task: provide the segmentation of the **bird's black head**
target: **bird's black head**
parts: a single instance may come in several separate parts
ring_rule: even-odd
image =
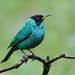
[[[46,16],[40,15],[35,15],[31,17],[30,17],[31,19],[32,17],[33,21],[34,19],[37,25],[38,27],[44,19],[49,16],[51,15],[44,15]]]
[[[33,21],[34,19],[38,27],[40,25],[43,20],[42,17],[43,19],[43,15],[35,15],[31,17],[30,17],[31,19],[32,17]]]

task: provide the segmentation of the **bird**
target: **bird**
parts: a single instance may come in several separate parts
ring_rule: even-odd
[[[27,56],[24,51],[24,50],[28,50],[29,51],[35,56],[36,56],[34,52],[30,50],[30,49],[34,48],[40,44],[43,40],[45,36],[44,25],[44,21],[46,17],[51,16],[51,14],[47,15],[34,15],[29,18],[24,25],[16,35],[11,42],[8,48],[6,49],[11,48],[7,55],[5,57],[1,62],[2,63],[7,61],[12,54],[14,52],[20,49],[21,51],[24,55],[27,60]]]

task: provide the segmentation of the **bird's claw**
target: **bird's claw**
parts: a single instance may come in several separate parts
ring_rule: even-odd
[[[32,54],[33,56],[32,62],[33,61],[36,59],[36,54],[35,53]]]
[[[25,63],[27,63],[28,59],[28,58],[27,54],[26,56],[21,57],[25,59]]]

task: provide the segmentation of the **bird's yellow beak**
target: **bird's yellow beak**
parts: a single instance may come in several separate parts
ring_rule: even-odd
[[[43,16],[42,20],[43,19],[44,19],[49,16],[51,16],[51,14]]]

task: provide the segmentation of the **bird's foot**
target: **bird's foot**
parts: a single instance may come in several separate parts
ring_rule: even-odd
[[[34,61],[36,58],[36,54],[34,53],[32,53],[33,57],[32,61]]]
[[[25,59],[25,63],[27,63],[28,59],[28,58],[27,54],[26,56],[21,57]]]

